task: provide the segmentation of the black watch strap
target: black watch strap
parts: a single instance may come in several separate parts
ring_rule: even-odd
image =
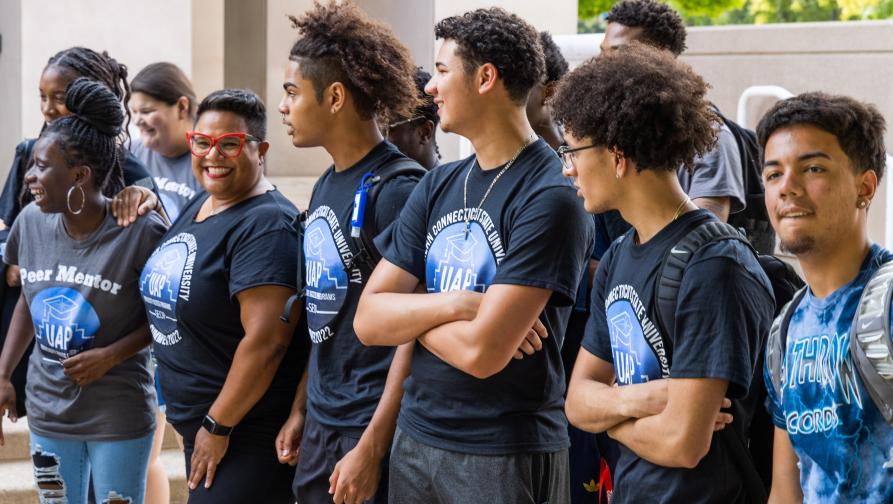
[[[204,417],[201,425],[210,433],[213,435],[224,436],[229,436],[234,428],[235,427],[224,426],[215,421],[209,414]]]

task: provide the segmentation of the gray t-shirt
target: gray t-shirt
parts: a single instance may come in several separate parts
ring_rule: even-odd
[[[141,141],[134,141],[131,145],[131,152],[144,165],[146,169],[153,177],[158,188],[160,197],[171,222],[175,221],[183,208],[202,188],[199,182],[194,176],[192,168],[192,157],[189,151],[177,157],[167,157],[144,146]]]
[[[701,157],[696,158],[694,169],[691,173],[684,167],[677,168],[677,175],[682,188],[690,198],[694,199],[704,197],[729,197],[731,202],[730,214],[738,212],[744,209],[746,204],[741,161],[737,143],[733,133],[723,124],[718,134],[718,140],[715,148]]]
[[[126,228],[119,227],[109,211],[97,231],[84,240],[73,240],[64,228],[61,214],[44,214],[32,203],[23,209],[10,231],[4,257],[6,263],[20,266],[23,292],[34,324],[36,343],[29,362],[26,403],[29,415],[29,427],[39,435],[82,440],[121,440],[142,437],[153,431],[155,421],[155,392],[149,368],[149,352],[148,347],[109,370],[107,374],[91,384],[81,388],[64,374],[61,361],[88,349],[108,346],[147,322],[139,290],[139,277],[144,264],[165,231],[165,226],[157,214],[152,213]]]

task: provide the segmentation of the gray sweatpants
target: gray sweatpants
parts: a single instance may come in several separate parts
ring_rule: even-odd
[[[389,486],[389,504],[568,504],[570,500],[568,453],[567,449],[551,453],[517,454],[494,456],[465,454],[438,449],[416,441],[398,428],[392,446]]]

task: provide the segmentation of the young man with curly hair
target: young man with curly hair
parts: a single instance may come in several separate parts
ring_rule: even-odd
[[[784,249],[797,256],[809,288],[790,307],[790,322],[778,334],[787,344],[775,373],[767,361],[765,381],[769,390],[769,408],[776,424],[771,502],[837,503],[842,502],[887,503],[893,500],[893,431],[868,393],[851,348],[851,330],[865,287],[883,263],[893,260],[891,252],[871,242],[868,235],[867,214],[885,167],[884,120],[876,108],[847,97],[809,92],[777,103],[760,122],[756,133],[764,152],[764,179],[769,216]],[[889,331],[882,331],[881,338],[890,338]]]
[[[724,125],[717,124],[718,135],[716,145],[697,156],[691,167],[678,166],[676,170],[681,186],[697,207],[709,210],[722,220],[727,222],[730,214],[744,210],[746,202],[741,159],[738,145],[732,132]],[[653,0],[624,0],[614,5],[607,15],[607,24],[600,52],[606,54],[635,41],[641,42],[667,51],[678,57],[686,48],[686,29],[682,19],[669,5]],[[608,244],[628,229],[628,224],[620,220],[614,211],[604,216],[604,229],[609,235]]]
[[[562,330],[589,254],[591,223],[561,172],[560,161],[553,149],[533,133],[524,108],[531,89],[543,79],[544,59],[535,29],[517,16],[495,7],[444,19],[436,25],[435,35],[443,41],[436,59],[435,74],[425,90],[435,98],[443,130],[463,135],[472,142],[476,155],[432,170],[417,186],[389,234],[380,241],[383,256],[361,298],[354,325],[362,342],[372,345],[414,344],[411,376],[407,379],[392,451],[390,482],[392,503],[470,503],[568,502],[567,424],[562,409],[565,385],[559,353]],[[415,293],[422,284],[428,292]]]
[[[293,489],[299,503],[387,502],[388,455],[402,392],[401,382],[408,372],[409,349],[365,348],[354,334],[353,321],[358,300],[375,264],[361,260],[358,244],[350,236],[355,194],[370,173],[374,174],[408,159],[382,137],[379,124],[409,114],[418,103],[410,53],[384,25],[368,20],[354,4],[329,2],[315,7],[292,21],[301,36],[292,47],[285,69],[284,94],[279,109],[295,147],[324,147],[334,162],[314,185],[306,219],[303,246],[307,324],[312,344],[308,368],[294,402],[291,416],[281,430],[276,447],[281,462],[298,463]],[[418,179],[399,177],[385,183],[373,207],[364,208],[381,231],[396,218]]]
[[[612,244],[600,262],[592,292],[591,315],[569,387],[566,410],[569,420],[584,431],[606,432],[622,446],[615,474],[613,502],[747,502],[745,488],[728,449],[713,432],[724,427],[739,429],[748,424],[748,411],[734,419],[719,410],[730,405],[724,398],[740,399],[749,393],[759,345],[772,320],[774,303],[770,284],[751,249],[737,240],[719,240],[692,252],[679,287],[672,338],[659,322],[654,290],[665,256],[681,253],[674,246],[695,227],[717,219],[712,213],[696,207],[684,192],[675,173],[677,165],[689,165],[714,142],[716,117],[705,100],[707,85],[689,66],[675,60],[670,53],[638,44],[593,59],[572,71],[560,86],[553,103],[555,116],[564,126],[568,150],[562,151],[566,175],[573,177],[589,213],[617,210],[634,227]]]

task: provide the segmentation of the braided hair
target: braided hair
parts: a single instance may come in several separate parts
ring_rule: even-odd
[[[111,197],[123,188],[123,177],[120,138],[124,114],[119,98],[106,85],[80,76],[69,84],[66,91],[66,108],[73,114],[61,118],[48,125],[41,136],[50,137],[58,144],[68,166],[83,164],[91,167],[96,187],[105,195]]]
[[[85,77],[103,84],[111,90],[123,107],[126,120],[122,119],[123,127],[122,132],[129,142],[128,127],[131,119],[131,115],[127,106],[131,96],[131,90],[127,80],[128,74],[127,67],[108,55],[106,51],[99,53],[89,48],[76,46],[60,51],[49,59],[46,67],[55,66],[62,70],[64,74],[72,79],[80,77]]]

